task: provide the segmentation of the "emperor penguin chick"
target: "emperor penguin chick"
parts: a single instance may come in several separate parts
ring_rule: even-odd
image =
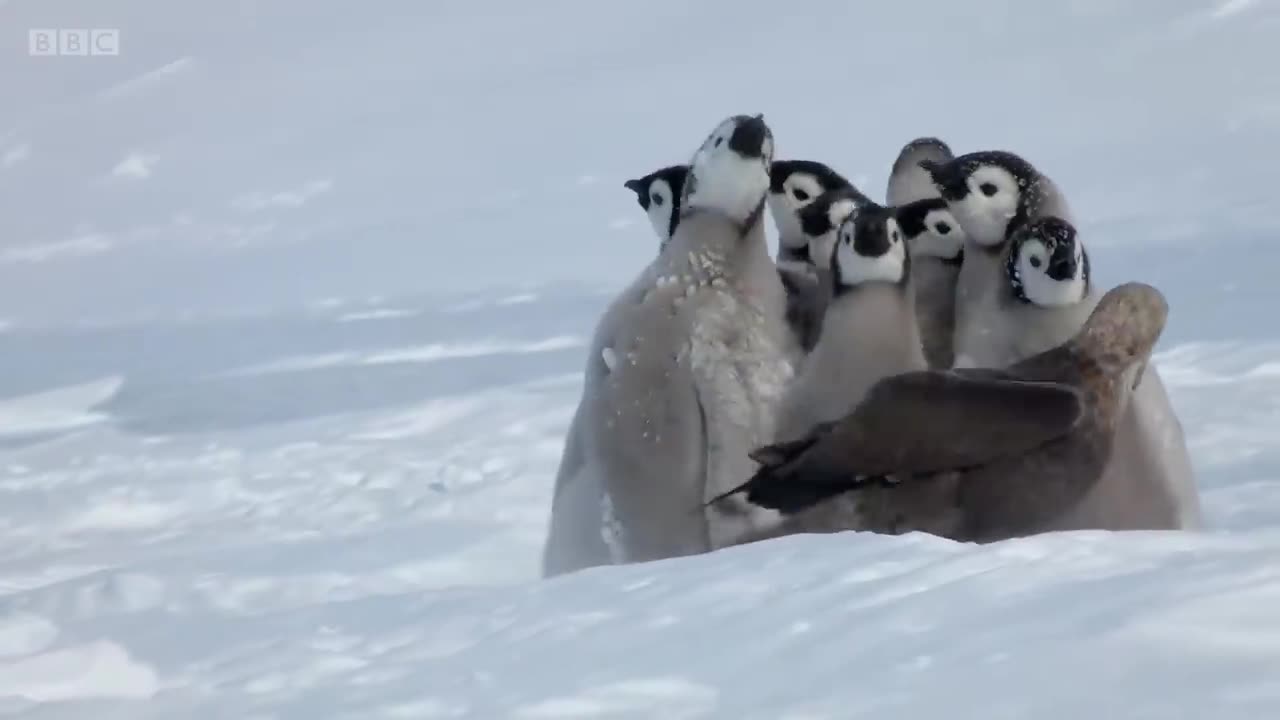
[[[821,331],[822,318],[832,294],[831,257],[835,247],[837,231],[843,222],[860,207],[872,203],[851,186],[825,192],[798,212],[801,230],[809,247],[803,255],[804,270],[793,270],[786,261],[779,264],[779,271],[787,292],[787,323],[798,346],[797,361],[813,350]]]
[[[944,199],[937,197],[917,200],[896,208],[896,216],[905,237],[913,265],[912,269],[917,319],[930,368],[950,368],[954,362],[955,305],[957,281],[963,264],[965,234],[950,212]]]
[[[793,358],[798,359],[811,350],[816,340],[822,313],[829,291],[828,277],[816,271],[807,251],[803,254],[797,253],[792,261],[779,263],[777,269],[787,297],[786,322],[793,339]],[[667,244],[680,221],[681,193],[688,170],[688,165],[676,165],[666,167],[639,178],[628,180],[624,185],[637,194],[637,201],[645,211],[659,240],[659,252]],[[846,196],[862,196],[850,187],[831,192]],[[810,203],[806,210],[821,202],[821,196],[817,201]],[[828,263],[825,258],[819,267],[825,269]]]
[[[838,231],[847,219],[863,208],[871,208],[878,211],[885,209],[867,198],[854,188],[848,187],[827,191],[799,211],[800,231],[808,245],[809,262],[821,272],[830,272]]]
[[[684,184],[681,215],[673,236],[651,264],[606,310],[594,334],[584,381],[584,455],[602,484],[616,562],[635,562],[704,552],[727,544],[744,529],[771,522],[777,515],[745,503],[709,508],[693,516],[688,510],[736,484],[755,467],[748,451],[773,437],[778,402],[793,372],[787,353],[783,287],[768,251],[763,222],[774,138],[761,115],[729,117],[715,128],[695,154]]]
[[[801,267],[815,265],[815,258],[810,256],[808,241],[801,227],[800,212],[822,195],[833,190],[846,190],[862,201],[869,201],[852,183],[830,167],[820,162],[809,160],[780,160],[773,164],[770,173],[770,183],[768,206],[778,233],[777,261],[780,266],[797,265]]]
[[[1053,216],[1070,223],[1073,219],[1069,206],[1056,184],[1022,157],[1006,151],[983,151],[962,155],[945,163],[923,160],[919,163],[929,174],[965,235],[964,256],[956,284],[954,350],[955,367],[1001,367],[1009,363],[994,353],[991,338],[1003,330],[996,325],[997,305],[1006,285],[1003,265],[1010,238],[1019,227],[1038,218]]]
[[[927,359],[931,368],[950,368],[954,362],[955,302],[957,282],[963,259],[964,232],[949,211],[930,175],[920,162],[945,163],[955,158],[947,143],[935,137],[921,137],[906,143],[892,167],[886,190],[886,203],[895,207],[913,259],[913,284],[915,291],[917,316]]]
[[[680,204],[684,181],[688,173],[688,166],[682,164],[663,167],[639,178],[627,180],[623,185],[636,194],[638,203],[645,212],[660,242],[660,250],[674,233],[680,217]]]
[[[814,255],[808,238],[803,229],[801,215],[827,193],[837,192],[858,202],[870,202],[847,179],[825,164],[810,160],[781,160],[772,165],[768,206],[778,233],[776,261],[787,295],[787,320],[793,340],[793,358],[797,360],[812,350],[824,306],[829,294],[829,276],[826,271],[829,255]]]
[[[542,556],[542,575],[550,577],[611,562],[611,551],[606,540],[608,529],[603,526],[605,498],[598,478],[587,477],[592,468],[586,462],[583,451],[583,403],[576,409],[566,433],[565,444],[553,489],[551,516]],[[688,173],[688,165],[672,165],[626,181],[623,186],[635,193],[637,202],[645,212],[659,241],[659,252],[666,245],[678,224],[684,180]]]
[[[1194,529],[1201,526],[1201,505],[1182,427],[1174,411],[1156,366],[1149,360],[1135,371],[1115,432],[1114,448],[1099,483],[1073,508],[1058,519],[1054,529]],[[1005,267],[1009,291],[996,304],[998,333],[992,336],[992,356],[1012,365],[1056,345],[1076,333],[1096,307],[1103,293],[1091,281],[1089,256],[1074,227],[1059,218],[1045,217],[1028,223],[1013,233]]]
[[[927,367],[917,326],[911,284],[912,261],[905,240],[891,209],[867,205],[857,212],[849,214],[840,225],[832,255],[833,296],[822,320],[822,330],[813,352],[804,358],[783,402],[778,421],[778,440],[787,441],[804,435],[820,424],[835,420],[851,411],[871,386],[884,377]]]
[[[1098,294],[1092,281],[1090,258],[1074,226],[1061,218],[1049,216],[1031,221],[1013,232],[1003,262],[1004,281],[1002,291],[996,294],[990,307],[987,356],[993,363],[984,366],[1001,368],[1063,343],[1079,330],[1096,304]]]

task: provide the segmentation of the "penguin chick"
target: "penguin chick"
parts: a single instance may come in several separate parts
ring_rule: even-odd
[[[871,203],[859,192],[850,186],[826,191],[797,212],[802,233],[808,245],[804,251],[797,250],[791,255],[792,261],[779,260],[778,266],[787,294],[787,323],[798,347],[797,360],[811,352],[821,331],[821,323],[832,289],[830,270],[831,255],[834,249],[836,232],[843,221],[860,205]]]
[[[912,263],[905,240],[891,209],[868,205],[856,213],[847,215],[839,227],[831,261],[834,294],[821,321],[821,332],[814,350],[803,359],[779,411],[778,438],[783,441],[806,434],[817,424],[831,421],[849,412],[875,382],[886,376],[927,367],[916,323],[910,278]]]
[[[940,196],[928,172],[920,165],[921,161],[944,163],[955,158],[947,143],[935,137],[921,137],[908,142],[902,149],[892,166],[886,192],[886,203],[890,206],[899,207],[922,199]]]
[[[1013,232],[1003,263],[1003,289],[987,309],[988,332],[983,351],[978,357],[982,367],[1004,367],[1065,342],[1077,332],[1093,308],[1090,258],[1075,227],[1061,218],[1051,216],[1035,219]]]
[[[602,525],[602,508],[607,505],[599,479],[586,476],[590,469],[582,450],[584,405],[580,402],[566,431],[565,442],[553,489],[551,515],[542,555],[542,577],[552,577],[588,567],[611,564],[610,534]],[[638,204],[646,213],[659,241],[659,252],[667,244],[679,221],[681,195],[688,165],[673,165],[661,168],[641,177],[625,181],[624,186],[635,193]],[[605,348],[602,354],[612,354],[612,348]]]
[[[823,307],[829,296],[829,278],[820,269],[802,229],[799,214],[824,194],[833,190],[845,190],[858,197],[863,197],[847,179],[825,164],[810,160],[783,160],[772,163],[768,205],[778,233],[776,261],[787,295],[787,320],[793,339],[792,355],[797,361],[811,350],[816,339]]]
[[[962,155],[946,163],[924,160],[917,163],[927,171],[965,235],[964,260],[956,284],[954,351],[956,367],[997,366],[990,360],[989,337],[1001,333],[1001,328],[992,326],[995,306],[1006,285],[1002,264],[1012,233],[1026,223],[1042,217],[1054,216],[1071,223],[1072,215],[1065,198],[1053,182],[1022,157],[1006,151],[982,151]]]
[[[772,439],[778,403],[792,374],[783,319],[784,291],[766,243],[764,216],[774,138],[761,115],[729,117],[715,128],[694,154],[684,183],[679,220],[671,239],[645,270],[609,305],[594,332],[584,379],[583,455],[593,466],[587,476],[599,479],[609,512],[615,562],[633,562],[700,553],[725,545],[741,531],[774,520],[771,512],[742,504],[709,508],[693,516],[687,511],[726,489],[755,467],[749,449]]]
[[[819,271],[830,271],[832,255],[835,248],[837,232],[846,219],[862,208],[883,209],[851,186],[827,191],[797,213],[801,233],[807,244],[807,259]]]
[[[934,258],[958,269],[962,262],[966,234],[950,211],[947,202],[939,197],[921,199],[895,207],[895,215],[906,237],[909,249],[913,258]]]
[[[802,266],[812,266],[815,262],[809,255],[809,246],[800,226],[799,212],[826,192],[838,189],[848,189],[859,198],[867,200],[847,179],[825,164],[810,160],[781,160],[774,163],[771,169],[768,203],[778,234],[777,260],[779,264],[798,264]]]
[[[1157,368],[1149,362],[1136,370],[1116,430],[1113,450],[1101,479],[1077,505],[1056,521],[1054,529],[1086,529],[1130,530],[1147,529],[1192,529],[1201,526],[1201,504],[1182,426],[1173,408]],[[1008,365],[1054,346],[1078,331],[1098,303],[1100,294],[1091,281],[1090,257],[1073,226],[1057,217],[1045,217],[1027,224],[1013,234],[1005,268],[1009,290],[999,308],[999,322],[991,323],[1001,331],[992,337],[990,360]]]
[[[923,160],[918,164],[927,171],[940,195],[947,200],[952,213],[961,224],[970,239],[981,248],[999,248],[1019,225],[1038,217],[1052,215],[1071,221],[1072,215],[1065,198],[1052,180],[1019,155],[1005,151],[981,151],[962,155],[946,162]]]
[[[698,212],[715,214],[737,226],[743,236],[756,227],[764,211],[764,197],[770,187],[773,146],[773,137],[761,114],[755,116],[735,116],[722,122],[703,143],[692,159],[683,186],[681,220]],[[764,174],[758,172],[763,166]]]
[[[627,180],[623,185],[636,194],[638,204],[646,213],[655,233],[660,240],[660,250],[674,233],[680,217],[680,203],[684,182],[688,172],[688,166],[683,164],[664,167],[639,178]]]
[[[947,143],[935,137],[921,137],[908,142],[900,152],[892,167],[886,190],[886,203],[898,209],[898,220],[906,237],[913,260],[913,285],[915,289],[917,318],[928,362],[931,368],[950,368],[954,361],[955,303],[957,282],[962,260],[965,234],[949,211],[930,175],[921,163],[946,163],[955,158]]]
[[[896,207],[896,216],[906,240],[913,264],[912,272],[917,320],[924,346],[925,355],[931,368],[950,368],[954,359],[955,306],[956,288],[964,257],[965,233],[949,210],[946,201],[939,197],[927,197]]]

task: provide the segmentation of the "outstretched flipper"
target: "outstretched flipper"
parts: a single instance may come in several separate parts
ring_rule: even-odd
[[[800,441],[764,447],[752,455],[768,462],[750,480],[725,495],[746,491],[749,502],[791,513],[858,486],[869,477],[926,474],[981,465],[1006,456],[1023,453],[1071,431],[1083,413],[1083,399],[1076,389],[1059,383],[1025,381],[999,371],[979,370],[974,372],[922,371],[900,374],[877,382],[850,415],[835,423],[821,426]]]

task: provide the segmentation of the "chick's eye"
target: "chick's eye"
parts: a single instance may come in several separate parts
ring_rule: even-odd
[[[995,184],[988,182],[984,182],[979,187],[980,191],[987,197],[992,197],[997,193],[998,189]]]
[[[896,243],[900,242],[900,234],[897,230],[891,233],[891,242],[896,244]]]
[[[659,194],[655,193],[651,195],[651,200],[653,204],[660,207],[664,204],[664,198]]]
[[[1042,261],[1040,257],[1032,255],[1030,259],[1030,264],[1035,268],[1040,268],[1042,265]]]
[[[724,140],[724,138],[722,137],[718,137],[715,142],[714,145],[715,147],[719,147],[723,144]]]
[[[809,199],[810,197],[809,193],[802,189],[798,188],[794,188],[792,193],[796,200],[805,201]]]
[[[940,235],[947,235],[951,231],[951,227],[948,223],[944,222],[940,222],[935,225],[936,232]]]

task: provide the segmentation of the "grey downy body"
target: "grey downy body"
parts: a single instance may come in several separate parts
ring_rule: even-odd
[[[613,554],[607,541],[611,534],[606,526],[611,511],[598,478],[588,477],[588,469],[582,449],[582,425],[583,403],[580,399],[566,433],[565,443],[553,490],[548,532],[542,555],[542,574],[546,578],[590,567],[611,564]],[[637,202],[648,218],[659,243],[659,252],[666,245],[679,222],[681,197],[689,166],[681,164],[663,167],[640,177],[626,180],[623,186],[635,193]]]
[[[700,553],[725,545],[743,530],[775,521],[776,514],[743,504],[715,508],[693,515],[688,512],[753,468],[749,449],[772,438],[777,404],[793,372],[786,351],[783,288],[766,244],[762,213],[773,140],[761,118],[736,117],[722,123],[699,150],[686,183],[682,216],[674,235],[655,260],[606,310],[593,337],[584,387],[583,448],[590,475],[599,478],[614,521],[615,562],[633,562]]]
[[[890,209],[865,205],[857,214],[845,213],[829,260],[833,282],[833,296],[822,319],[821,333],[813,350],[801,362],[779,410],[777,440],[800,438],[819,423],[831,421],[849,412],[876,381],[892,374],[926,368],[921,341],[916,327],[912,289],[912,266],[902,234]]]
[[[895,213],[911,251],[916,317],[926,357],[930,368],[949,368],[954,364],[955,306],[958,279],[964,259],[964,233],[941,198],[924,198],[896,207]]]
[[[554,485],[547,537],[542,551],[542,577],[547,578],[591,567],[611,564],[614,553],[606,542],[606,498],[599,478],[591,475],[594,467],[587,464],[583,446],[583,420],[585,396],[575,409],[566,433],[564,446]]]
[[[886,190],[886,204],[899,209],[899,222],[908,237],[908,245],[912,252],[917,321],[924,345],[926,358],[931,368],[949,368],[953,365],[957,283],[963,260],[964,234],[948,210],[930,175],[920,162],[945,163],[955,158],[947,143],[935,137],[921,137],[908,142],[900,152],[892,167]]]

